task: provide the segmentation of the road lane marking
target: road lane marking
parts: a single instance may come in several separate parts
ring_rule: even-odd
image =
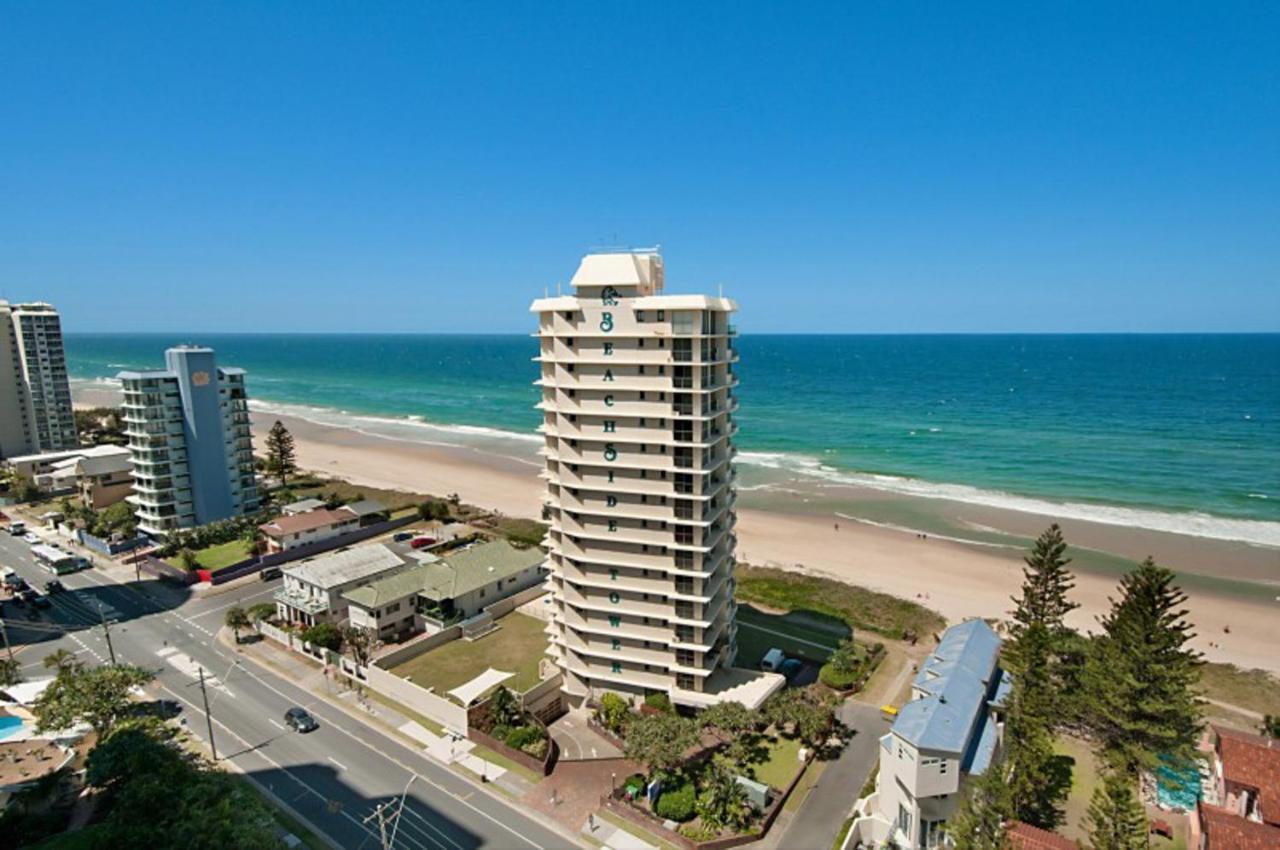
[[[335,759],[330,756],[327,756],[326,759],[343,771],[347,770],[346,766],[339,762]]]
[[[273,719],[267,718],[269,723],[270,723],[274,726],[283,731],[285,727],[281,724]]]

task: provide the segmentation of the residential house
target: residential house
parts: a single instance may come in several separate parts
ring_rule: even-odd
[[[328,540],[358,529],[360,521],[359,516],[345,507],[333,510],[321,509],[281,516],[275,520],[259,525],[259,529],[265,537],[267,553],[276,553]]]
[[[949,628],[932,654],[921,665],[912,685],[911,700],[902,707],[889,733],[881,738],[876,791],[850,833],[855,841],[886,842],[897,848],[932,848],[944,846],[946,822],[959,806],[966,777],[982,775],[995,758],[1002,739],[1003,706],[1012,682],[997,663],[1001,640],[986,622],[976,619]]]
[[[1193,815],[1190,846],[1203,850],[1221,850],[1225,848],[1251,850],[1255,847],[1280,848],[1280,740],[1226,728],[1215,724],[1210,727],[1212,746],[1212,778],[1214,786],[1208,796],[1211,802],[1201,804]]]
[[[118,446],[99,446],[89,453],[57,462],[48,476],[51,491],[72,490],[84,506],[98,511],[125,499],[132,491],[133,485],[131,453],[127,448]]]
[[[406,565],[403,559],[385,545],[375,544],[340,550],[312,558],[284,568],[282,585],[274,594],[278,619],[307,626],[323,622],[339,625],[347,618],[348,604],[342,593],[379,577],[402,571]]]
[[[383,504],[373,499],[362,499],[346,504],[344,508],[354,513],[359,519],[359,526],[364,527],[385,521],[389,518],[389,512]]]
[[[283,514],[287,516],[304,513],[325,508],[327,503],[323,500],[315,498],[306,498],[284,505],[281,509]]]
[[[1015,821],[1007,825],[1005,835],[1007,847],[1011,850],[1079,850],[1079,846],[1075,842],[1055,833],[1019,821]]]
[[[547,575],[544,552],[536,547],[519,548],[504,539],[476,544],[441,557],[401,547],[400,551],[410,566],[403,572],[377,578],[345,593],[351,623],[377,632],[380,638],[402,634],[408,630],[419,631],[429,622],[436,627],[480,613],[483,608],[543,582]]]

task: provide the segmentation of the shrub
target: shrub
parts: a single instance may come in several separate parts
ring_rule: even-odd
[[[490,735],[494,738],[501,741],[506,741],[510,733],[513,731],[511,727],[499,724],[494,726],[490,731]]]
[[[695,811],[695,789],[693,783],[683,778],[679,785],[663,788],[654,808],[656,814],[661,818],[678,822],[684,822],[693,818]]]
[[[629,711],[628,703],[620,696],[611,692],[607,692],[601,697],[598,713],[601,723],[613,733],[621,733],[624,729]]]
[[[657,692],[648,695],[645,699],[645,704],[651,708],[665,712],[672,711],[672,705],[667,693]]]
[[[539,738],[538,740],[530,742],[520,748],[521,751],[540,760],[545,759],[549,744],[547,738]]]
[[[312,645],[336,651],[340,648],[342,641],[341,635],[336,626],[330,623],[321,623],[309,627],[302,631],[301,638]]]
[[[515,749],[522,749],[525,745],[542,738],[542,730],[534,726],[518,726],[510,729],[504,739],[507,745]]]
[[[844,672],[829,663],[824,665],[820,668],[819,677],[821,682],[828,687],[841,691],[848,690],[858,683],[862,674],[861,669],[850,672]]]

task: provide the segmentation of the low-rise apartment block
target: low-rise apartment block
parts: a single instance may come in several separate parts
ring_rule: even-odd
[[[348,618],[348,603],[343,593],[378,578],[404,571],[406,565],[401,556],[383,544],[373,544],[343,550],[309,559],[284,568],[282,584],[274,594],[279,620],[306,626],[327,623],[338,625]]]
[[[257,512],[260,498],[254,469],[244,370],[217,366],[213,349],[182,345],[165,351],[165,370],[119,372],[124,392],[124,420],[134,467],[135,491],[130,500],[137,510],[140,531],[160,538],[175,530]]]
[[[1002,742],[1004,704],[1011,686],[1010,677],[997,665],[1001,640],[986,622],[976,619],[948,628],[934,652],[923,662],[912,685],[912,699],[901,709],[891,729],[880,741],[877,787],[865,816],[854,821],[853,840],[887,842],[897,848],[932,848],[944,846],[946,823],[959,806],[966,778],[983,774],[992,763]]]

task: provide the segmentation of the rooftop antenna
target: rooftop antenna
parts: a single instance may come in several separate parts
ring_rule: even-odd
[[[557,296],[559,297],[561,294],[561,282],[557,280]]]
[[[549,288],[545,283],[544,285],[544,298],[548,297],[549,295]]]
[[[718,289],[719,297],[722,298],[724,297],[723,292],[723,283],[721,282],[722,283],[718,283]]]

